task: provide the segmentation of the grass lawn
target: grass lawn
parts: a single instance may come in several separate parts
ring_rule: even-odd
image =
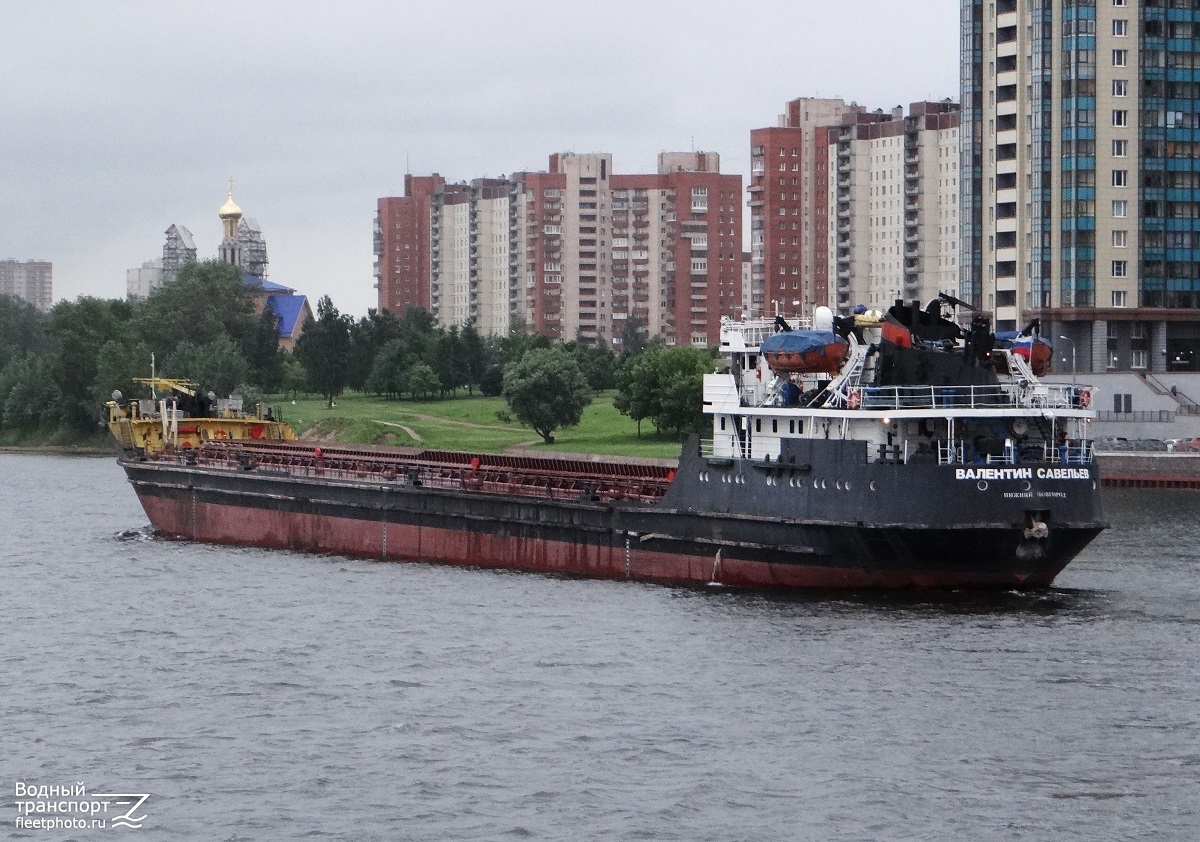
[[[598,393],[578,426],[555,431],[555,444],[546,446],[535,432],[517,423],[504,423],[496,413],[508,410],[503,398],[461,395],[443,400],[418,402],[385,400],[356,393],[345,393],[332,409],[326,409],[324,399],[309,396],[297,398],[296,403],[276,397],[271,400],[302,437],[352,443],[416,445],[433,449],[502,452],[507,448],[520,445],[545,454],[563,452],[673,459],[679,456],[680,444],[672,432],[657,436],[652,423],[644,420],[641,439],[637,435],[637,423],[618,413],[613,404],[614,391]],[[404,427],[421,438],[415,441]]]

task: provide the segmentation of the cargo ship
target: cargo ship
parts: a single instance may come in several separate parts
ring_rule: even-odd
[[[116,392],[105,410],[123,467],[154,529],[170,538],[401,561],[417,561],[682,585],[770,589],[1042,589],[1105,528],[1089,426],[1093,416],[1090,387],[1043,384],[1011,343],[997,342],[980,315],[966,328],[953,321],[952,304],[936,300],[923,309],[913,303],[839,319],[820,307],[814,325],[793,327],[786,318],[724,321],[720,362],[703,383],[704,411],[711,420],[711,435],[688,439],[675,466],[386,447],[359,447],[303,442],[273,413],[201,392],[194,384],[149,377],[150,397],[127,401]]]

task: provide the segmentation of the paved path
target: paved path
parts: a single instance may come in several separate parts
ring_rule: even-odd
[[[377,419],[375,419],[378,424],[401,429],[415,441],[421,442],[422,438],[416,431],[409,427],[398,423]]]

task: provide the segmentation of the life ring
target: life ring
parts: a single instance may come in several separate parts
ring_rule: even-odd
[[[861,393],[857,390],[851,390],[847,397],[847,406],[851,409],[857,409],[861,404]]]
[[[1082,390],[1079,394],[1079,403],[1082,408],[1088,408],[1090,405],[1092,396],[1090,390]]]

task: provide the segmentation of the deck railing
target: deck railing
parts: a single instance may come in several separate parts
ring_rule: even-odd
[[[1169,410],[1142,410],[1144,411],[1121,412],[1103,411],[1097,412],[1097,421],[1108,422],[1134,422],[1157,423],[1174,423],[1177,412]]]
[[[1018,443],[1010,439],[1005,441],[999,453],[978,453],[963,440],[955,442],[938,442],[938,464],[1016,465],[1035,460],[1066,465],[1090,464],[1094,457],[1094,443],[1090,441],[1077,441],[1070,444],[1055,445],[1047,441]]]
[[[1091,406],[1092,388],[1085,386],[1016,383],[978,386],[895,386],[871,387],[849,392],[846,403],[852,407],[856,404],[867,410],[890,410],[946,408],[983,409],[1003,407],[1070,408],[1082,409]]]

